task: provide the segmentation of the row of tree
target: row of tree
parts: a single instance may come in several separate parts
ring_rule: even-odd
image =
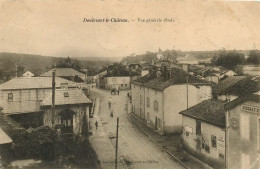
[[[245,57],[245,54],[239,51],[234,50],[230,51],[227,51],[223,49],[223,50],[220,51],[219,56],[214,57],[212,60],[212,64],[215,65],[222,66],[229,69],[233,69],[234,68],[238,65],[251,64],[255,64],[259,65],[260,63],[260,51],[258,50],[251,50],[249,53],[248,58]]]

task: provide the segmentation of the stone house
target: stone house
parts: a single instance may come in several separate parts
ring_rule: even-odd
[[[186,150],[201,160],[217,168],[225,168],[225,125],[226,127],[225,120],[225,112],[224,108],[225,102],[217,100],[206,100],[198,104],[180,112],[182,115],[182,142]]]
[[[182,118],[179,112],[202,101],[206,100],[211,98],[211,88],[210,84],[185,72],[181,69],[177,68],[173,68],[169,73],[169,77],[163,77],[164,75],[159,71],[153,73],[142,77],[132,82],[131,86],[132,96],[132,112],[138,116],[149,126],[153,128],[161,134],[168,133],[181,132],[181,120]],[[188,83],[186,82],[188,77]]]
[[[260,93],[258,92],[253,94],[240,97],[230,102],[225,105],[226,113],[227,125],[226,123],[227,128],[226,132],[227,140],[227,153],[226,169],[243,169],[247,168],[254,169],[258,169],[260,166],[260,122],[260,105],[259,107],[260,99]]]
[[[0,85],[0,105],[4,108],[3,113],[9,116],[21,125],[26,128],[34,128],[46,125],[53,127],[59,125],[70,126],[74,134],[82,134],[82,125],[88,124],[88,119],[90,111],[92,104],[90,100],[85,96],[81,89],[78,88],[76,83],[57,77],[53,79],[52,77],[30,77],[28,78],[25,77],[21,78],[16,78],[9,81]],[[53,106],[51,105],[53,92],[55,97],[53,101]],[[80,119],[87,119],[83,123]],[[51,123],[46,119],[51,119],[52,123]],[[54,86],[53,84],[53,80],[55,81]],[[84,130],[87,129],[87,125]],[[59,115],[60,118],[56,117]],[[64,117],[64,120],[61,118]]]

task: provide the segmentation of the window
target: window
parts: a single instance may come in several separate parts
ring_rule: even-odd
[[[147,97],[147,101],[146,104],[147,102],[147,107],[150,107],[150,99],[151,98]]]
[[[123,84],[121,84],[121,87],[123,87]]]
[[[64,97],[69,97],[69,93],[68,92],[64,92]]]
[[[125,87],[127,87],[127,84],[125,84]]]
[[[13,101],[13,93],[8,93],[8,101],[11,102]]]
[[[249,140],[250,135],[250,131],[249,128],[250,122],[249,115],[245,114],[242,114],[241,112],[240,117],[240,124],[241,122],[240,127],[240,134],[242,139],[246,139]]]
[[[157,111],[158,111],[159,107],[158,103],[155,99],[154,104],[154,110]]]
[[[196,135],[201,135],[201,121],[197,120],[196,121]]]
[[[216,136],[212,135],[211,136],[211,143],[212,147],[217,148]]]

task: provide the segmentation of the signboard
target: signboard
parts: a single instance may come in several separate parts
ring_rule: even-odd
[[[192,128],[188,126],[184,126],[185,131],[191,133],[192,134],[193,133],[193,129]]]
[[[223,137],[217,137],[217,146],[219,153],[220,154],[224,155],[225,153],[225,142]]]
[[[241,108],[243,111],[255,113],[260,113],[260,108],[258,107],[251,106],[247,105],[242,105]]]

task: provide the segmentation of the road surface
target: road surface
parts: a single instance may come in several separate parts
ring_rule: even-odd
[[[113,148],[115,148],[116,124],[116,118],[119,117],[119,159],[125,164],[123,168],[140,169],[183,169],[184,167],[174,160],[157,145],[145,135],[133,124],[129,121],[126,109],[127,97],[127,91],[120,91],[120,95],[111,95],[109,91],[102,90],[94,88],[91,88],[91,98],[97,98],[100,102],[100,112],[96,115],[98,116],[107,135],[110,139],[110,143],[112,144]],[[109,110],[108,101],[110,100],[112,104]],[[111,111],[113,111],[113,117],[109,116]],[[103,153],[108,153],[107,151]]]

